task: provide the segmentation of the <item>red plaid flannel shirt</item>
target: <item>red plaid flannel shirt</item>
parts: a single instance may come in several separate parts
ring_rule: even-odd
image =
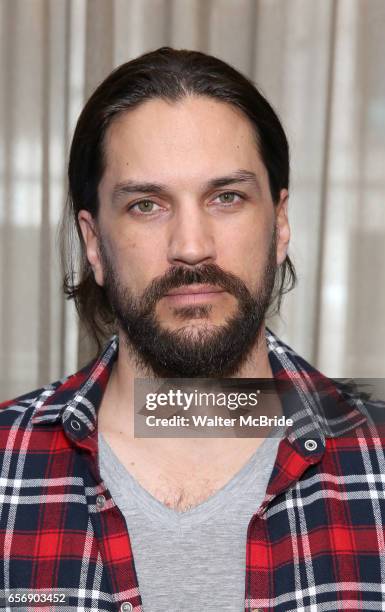
[[[314,390],[314,381],[324,379],[320,374],[267,329],[266,338],[274,378],[292,380],[301,407],[293,427],[281,442],[264,501],[255,512],[248,526],[246,551],[245,612],[259,610],[327,612],[334,610],[385,610],[385,509],[384,494],[385,472],[384,439],[372,414],[382,415],[385,407],[374,404],[369,411],[368,404],[347,396],[338,415],[327,418],[327,407]],[[0,418],[0,534],[1,542],[0,587],[1,609],[13,610],[6,606],[5,599],[25,591],[34,595],[50,592],[66,594],[66,608],[52,605],[44,610],[64,610],[143,611],[129,535],[124,518],[101,478],[98,467],[97,411],[118,351],[118,337],[113,337],[99,358],[79,372],[65,379],[1,405]],[[330,380],[329,397],[342,395]],[[36,605],[25,603],[16,609],[37,610]],[[170,601],[170,612],[179,612]]]

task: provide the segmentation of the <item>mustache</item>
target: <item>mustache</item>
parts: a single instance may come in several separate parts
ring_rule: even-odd
[[[238,299],[250,299],[251,295],[245,284],[236,276],[230,272],[226,272],[214,263],[203,264],[198,267],[192,268],[188,268],[184,266],[174,266],[167,271],[163,276],[154,278],[144,292],[142,298],[142,302],[146,307],[146,311],[149,312],[155,307],[156,303],[172,289],[193,284],[211,284],[217,286],[233,295]]]

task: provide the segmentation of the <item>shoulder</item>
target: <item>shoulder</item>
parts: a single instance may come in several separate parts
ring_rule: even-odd
[[[27,429],[38,423],[53,423],[58,419],[64,409],[72,402],[77,401],[79,392],[83,394],[85,399],[90,402],[94,401],[96,396],[102,394],[111,368],[118,351],[118,341],[114,335],[108,343],[100,358],[96,357],[76,372],[56,381],[12,399],[0,403],[0,434],[3,440],[7,429],[16,428]]]
[[[361,416],[361,421],[360,425],[357,429],[356,433],[359,438],[374,439],[381,439],[385,445],[385,398],[374,395],[370,378],[364,385],[353,380],[347,382],[333,381],[336,385],[342,396],[343,400],[350,408],[352,412],[355,411]]]
[[[30,391],[12,399],[0,402],[0,424],[2,424],[10,418],[11,414],[15,415],[40,405],[45,401],[65,382],[66,378],[65,379],[54,382],[34,390]]]
[[[17,424],[26,424],[39,410],[39,414],[44,412],[51,413],[64,406],[82,385],[89,371],[89,364],[86,367],[74,374],[67,375],[63,378],[17,397],[0,403],[0,432]]]
[[[339,436],[326,439],[326,452],[321,466],[329,472],[342,479],[341,483],[356,493],[362,501],[366,499],[367,488],[379,487],[383,490],[385,483],[383,476],[385,472],[385,403],[381,400],[375,400],[355,397],[355,407],[361,416],[361,422],[357,421],[356,426],[341,432]]]
[[[40,388],[30,391],[15,398],[1,402],[0,405],[0,428],[8,425],[12,425],[15,420],[22,415],[27,412],[31,414],[49,398],[67,379],[67,377],[62,380],[57,381],[46,385]]]

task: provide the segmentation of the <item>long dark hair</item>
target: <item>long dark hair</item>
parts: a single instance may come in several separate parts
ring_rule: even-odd
[[[175,49],[164,47],[143,55],[118,67],[100,84],[89,99],[79,117],[71,145],[68,171],[69,193],[60,228],[61,256],[64,276],[63,289],[68,299],[74,299],[78,313],[83,323],[99,347],[114,329],[114,316],[103,288],[96,283],[88,261],[77,217],[80,209],[87,209],[95,219],[98,214],[98,186],[105,170],[104,140],[107,129],[120,114],[150,99],[158,98],[175,101],[189,95],[208,96],[228,103],[241,110],[250,121],[253,127],[260,156],[267,170],[273,204],[278,204],[281,190],[289,187],[289,149],[286,136],[277,114],[251,81],[220,59],[195,51]],[[282,296],[296,284],[296,272],[288,255],[278,270],[272,301],[275,305],[275,312],[279,312]]]

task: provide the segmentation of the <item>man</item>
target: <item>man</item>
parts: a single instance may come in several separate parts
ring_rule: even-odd
[[[162,48],[119,67],[99,86],[84,108],[75,131],[69,162],[70,205],[67,213],[75,222],[81,242],[80,277],[75,276],[72,262],[64,283],[67,295],[75,299],[82,320],[98,340],[115,331],[98,358],[78,373],[1,406],[2,489],[1,532],[4,553],[1,577],[5,605],[28,608],[48,602],[53,609],[164,612],[287,610],[385,609],[384,479],[383,443],[363,402],[335,386],[284,344],[264,324],[269,306],[294,284],[295,272],[287,254],[290,232],[287,213],[289,177],[288,146],[281,124],[269,104],[248,80],[220,60],[200,53]],[[258,438],[134,438],[134,380],[144,378],[266,379],[291,381],[299,404],[294,424],[263,440]],[[338,403],[338,415],[327,418],[330,401]],[[314,385],[326,380],[328,392],[321,397]]]

